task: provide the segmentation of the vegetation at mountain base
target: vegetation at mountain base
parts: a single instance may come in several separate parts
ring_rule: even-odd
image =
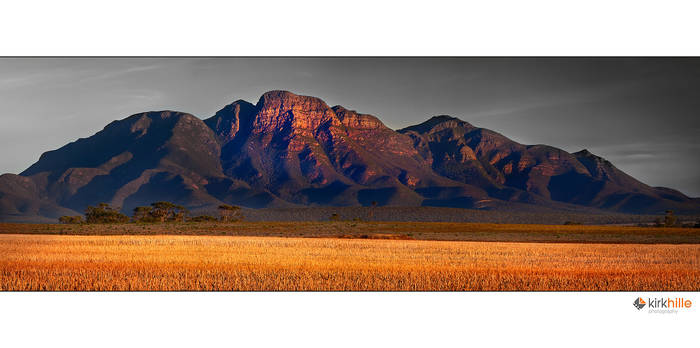
[[[83,216],[62,216],[58,218],[59,222],[59,223],[68,224],[79,224],[84,223],[84,221]]]
[[[118,208],[114,208],[110,207],[108,203],[101,203],[96,206],[88,206],[85,212],[85,221],[90,224],[97,223],[125,223],[129,221],[129,217],[124,214],[120,213]]]
[[[225,222],[236,222],[242,220],[243,216],[240,214],[241,208],[237,206],[233,206],[224,204],[219,206],[218,208],[220,215],[220,221]]]
[[[184,222],[188,221],[195,222],[210,222],[218,219],[208,215],[189,216],[189,212],[185,207],[166,201],[153,202],[150,206],[138,206],[133,209],[133,214],[131,218],[119,212],[119,208],[115,208],[106,203],[100,203],[95,207],[89,206],[85,212],[85,220],[80,216],[62,216],[57,219],[61,224],[80,224],[84,223],[91,224],[125,223],[129,222],[140,223],[161,223]],[[225,222],[234,222],[241,221],[244,217],[240,212],[241,208],[236,206],[226,205],[219,206],[220,217],[218,221]]]
[[[188,222],[214,222],[218,221],[216,217],[211,216],[207,215],[197,215],[187,219]]]
[[[330,207],[267,209],[247,209],[235,206],[224,205],[231,208],[222,208],[215,211],[207,210],[199,210],[195,213],[175,204],[162,222],[168,223],[177,222],[192,222],[215,221],[235,222],[244,220],[251,221],[372,221],[384,222],[388,221],[447,222],[501,223],[510,224],[560,224],[605,225],[609,224],[632,225],[639,227],[700,227],[700,216],[673,215],[675,223],[667,226],[663,221],[667,218],[650,215],[608,214],[588,214],[557,212],[542,213],[538,212],[530,213],[515,211],[493,211],[453,208],[421,207]],[[141,206],[134,208],[131,222],[154,223],[162,221],[153,214],[154,206]],[[59,216],[59,222],[68,224],[85,223],[81,216]]]
[[[261,222],[241,221],[224,223],[206,220],[199,222],[140,223],[90,224],[71,225],[61,224],[28,224],[0,223],[0,234],[90,235],[192,235],[284,237],[396,239],[460,241],[522,242],[572,243],[662,244],[700,244],[700,229],[695,228],[616,226],[515,224],[420,222],[376,222],[347,220],[343,221],[287,222]]]

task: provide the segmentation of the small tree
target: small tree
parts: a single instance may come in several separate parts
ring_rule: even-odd
[[[132,218],[134,222],[151,222],[155,221],[155,219],[152,214],[153,208],[149,206],[140,206],[133,209],[133,216]]]
[[[172,220],[178,222],[184,222],[189,212],[186,208],[180,205],[176,205],[173,212]]]
[[[223,222],[237,221],[241,218],[243,218],[239,215],[241,207],[223,204],[218,207],[220,215],[220,220]]]
[[[168,220],[172,214],[176,206],[176,205],[170,202],[164,201],[160,201],[151,204],[152,208],[151,214],[155,220],[162,223]]]
[[[125,223],[129,221],[129,217],[119,212],[120,208],[114,208],[110,207],[108,203],[99,203],[96,207],[88,206],[85,213],[85,219],[87,223]]]
[[[375,208],[377,207],[378,203],[377,201],[372,201],[371,203],[371,207],[369,213],[369,217],[370,219],[374,217]]]
[[[188,212],[186,208],[180,205],[165,201],[161,201],[150,204],[152,206],[143,206],[134,208],[133,220],[136,222],[160,222],[162,223],[172,221],[184,222]]]

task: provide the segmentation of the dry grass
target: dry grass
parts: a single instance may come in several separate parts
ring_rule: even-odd
[[[645,290],[700,290],[700,245],[673,245],[471,242],[401,240],[203,236],[67,236],[0,234],[0,289],[5,290]]]

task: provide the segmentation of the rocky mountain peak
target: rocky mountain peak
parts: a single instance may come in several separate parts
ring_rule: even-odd
[[[573,154],[581,164],[583,164],[592,176],[598,179],[614,182],[622,186],[640,186],[646,188],[646,186],[618,169],[610,162],[604,158],[596,155],[586,149],[573,153]]]
[[[321,99],[311,96],[298,95],[288,91],[280,90],[275,90],[264,93],[260,98],[256,106],[259,110],[272,109],[278,109],[285,110],[296,109],[308,111],[317,111],[331,108]]]
[[[256,110],[255,105],[243,100],[237,100],[218,111],[215,115],[204,121],[206,125],[210,127],[216,134],[219,140],[223,143],[231,141],[237,134],[241,128],[249,128]]]
[[[386,126],[376,117],[372,115],[359,113],[354,110],[349,110],[339,105],[335,105],[332,109],[336,114],[344,126],[345,126],[351,129],[373,129],[386,128]]]
[[[589,159],[600,160],[604,160],[603,158],[594,154],[587,149],[584,149],[577,152],[571,153],[574,155],[578,157],[591,158]]]
[[[469,123],[458,118],[447,115],[437,115],[439,116],[434,116],[422,123],[399,130],[401,132],[408,132],[412,131],[420,134],[433,133],[441,131],[445,129],[455,129],[457,128],[465,130],[477,129]]]
[[[308,133],[319,128],[323,125],[340,125],[340,122],[333,111],[324,101],[319,98],[308,96],[297,95],[287,91],[271,91],[263,94],[256,105],[257,113],[253,125],[253,132],[259,134],[272,131],[277,132],[288,132],[292,130],[306,130]]]
[[[600,167],[607,166],[612,167],[611,163],[605,159],[592,153],[586,149],[582,150],[571,154],[577,157],[578,160],[588,167],[590,163],[590,165],[595,165],[596,167]]]

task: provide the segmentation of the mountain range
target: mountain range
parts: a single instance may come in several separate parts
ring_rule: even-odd
[[[581,211],[609,211],[640,214],[659,214],[668,209],[683,214],[700,213],[700,199],[689,197],[674,189],[649,186],[624,173],[608,161],[585,150],[572,153],[551,146],[520,144],[494,131],[477,127],[452,116],[435,116],[420,124],[397,130],[388,129],[377,117],[338,106],[330,107],[320,98],[298,95],[285,91],[269,91],[254,104],[238,99],[204,120],[187,113],[172,111],[145,112],[112,122],[95,134],[42,154],[39,160],[18,175],[4,174],[0,176],[0,221],[51,221],[62,215],[77,215],[89,205],[106,202],[129,214],[134,207],[164,200],[186,206],[191,210],[211,211],[221,204],[234,204],[252,208],[316,206],[429,206],[495,210],[499,209],[524,210],[540,207],[552,210]]]

